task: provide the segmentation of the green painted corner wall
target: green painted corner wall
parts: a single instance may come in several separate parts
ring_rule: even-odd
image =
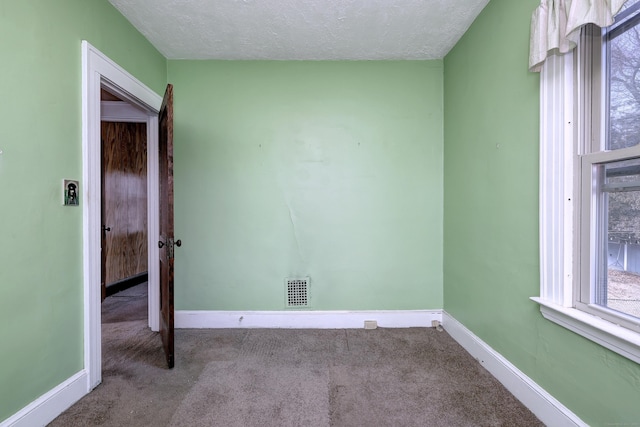
[[[443,140],[442,61],[366,62],[169,61],[169,79],[175,88],[175,198],[176,236],[184,241],[176,265],[176,310],[281,310],[285,308],[284,278],[310,276],[311,280],[311,310],[434,309],[442,308],[442,240]]]
[[[64,178],[81,180],[81,40],[86,39],[158,93],[162,93],[166,84],[166,60],[105,0],[23,0],[0,2],[0,77],[3,99],[0,105],[0,151],[0,242],[0,421],[5,419],[83,368],[82,209],[62,206],[61,186]]]
[[[184,242],[176,262],[176,308],[186,310],[283,310],[285,277],[311,276],[311,310],[445,309],[592,426],[640,420],[640,366],[543,319],[530,297],[538,294],[538,198],[539,78],[526,70],[530,14],[540,0],[492,0],[445,61],[319,62],[166,61],[106,0],[25,0],[0,3],[0,77],[3,83],[0,136],[0,301],[0,421],[5,419],[83,368],[82,210],[62,207],[60,189],[62,178],[81,178],[81,39],[85,39],[160,94],[168,80],[175,85],[176,234]]]
[[[527,71],[529,24],[532,11],[538,6],[540,0],[492,0],[457,45],[445,58],[444,87],[445,100],[444,197],[444,309],[452,315],[539,384],[590,425],[620,425],[640,421],[640,366],[544,319],[529,297],[539,295],[538,201],[539,75]]]

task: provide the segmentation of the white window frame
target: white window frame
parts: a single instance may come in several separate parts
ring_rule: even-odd
[[[598,316],[596,311],[587,312],[579,308],[580,276],[580,250],[584,250],[585,242],[580,242],[580,221],[581,211],[579,198],[585,196],[580,194],[580,158],[586,137],[591,130],[590,124],[581,123],[580,105],[591,105],[591,91],[584,86],[590,84],[582,73],[576,73],[576,65],[581,60],[579,48],[564,55],[551,55],[543,64],[540,79],[540,296],[531,298],[540,305],[542,315],[547,319],[640,364],[640,333]]]
[[[598,171],[603,164],[636,158],[640,158],[640,146],[610,150],[606,149],[608,130],[609,84],[606,80],[607,76],[608,60],[611,56],[604,47],[610,31],[626,30],[627,19],[621,14],[621,19],[617,26],[601,29],[595,25],[586,26],[581,34],[580,45],[576,50],[577,62],[576,76],[581,83],[578,90],[582,99],[577,110],[576,122],[580,130],[574,141],[575,152],[580,156],[575,157],[574,171],[579,181],[580,194],[576,196],[576,202],[580,201],[579,234],[575,243],[579,256],[578,262],[580,270],[576,277],[574,288],[576,293],[574,300],[576,308],[640,333],[640,324],[637,318],[596,304],[599,270],[606,267],[606,258],[602,260],[602,254],[608,252],[599,245],[607,245],[608,235],[606,228],[606,208],[602,205],[601,194],[598,187],[604,177]],[[636,21],[638,15],[630,10],[631,14],[626,17]]]

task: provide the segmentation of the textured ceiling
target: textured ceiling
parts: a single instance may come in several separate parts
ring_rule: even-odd
[[[377,60],[400,59],[441,59],[446,55],[468,28],[489,0],[108,0],[168,59],[293,60]]]

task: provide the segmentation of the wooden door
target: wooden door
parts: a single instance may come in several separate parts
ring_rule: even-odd
[[[158,119],[159,123],[159,193],[160,209],[159,215],[160,227],[159,245],[160,277],[160,333],[167,362],[169,368],[174,367],[174,244],[180,246],[180,241],[174,242],[173,189],[173,86],[169,84],[166,90]]]

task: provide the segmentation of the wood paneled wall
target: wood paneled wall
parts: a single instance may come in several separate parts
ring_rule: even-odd
[[[103,156],[103,225],[112,228],[106,235],[106,265],[105,282],[108,285],[148,271],[147,243],[147,156],[146,123],[122,123],[102,122]]]

